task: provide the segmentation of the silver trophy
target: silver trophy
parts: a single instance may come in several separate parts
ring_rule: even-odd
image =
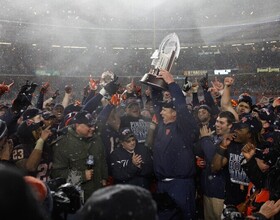
[[[141,82],[143,83],[162,90],[167,90],[167,85],[163,79],[157,77],[159,73],[160,69],[164,69],[168,71],[170,71],[174,62],[174,60],[178,58],[180,50],[180,44],[179,39],[176,33],[172,33],[172,34],[167,35],[162,41],[159,47],[159,49],[155,50],[151,57],[152,61],[151,66],[152,64],[153,68],[150,72],[145,74],[140,81]]]

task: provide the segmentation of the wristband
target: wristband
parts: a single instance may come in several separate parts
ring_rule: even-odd
[[[224,148],[219,146],[217,149],[216,153],[224,157],[228,156],[227,155],[227,149]]]
[[[105,96],[106,92],[107,93],[105,89],[106,88],[102,88],[99,92],[102,96]]]
[[[37,150],[43,151],[44,140],[41,138],[39,138],[36,143],[36,146],[33,148]]]
[[[253,213],[252,216],[254,216],[256,220],[268,220],[264,215],[258,212],[257,213]]]

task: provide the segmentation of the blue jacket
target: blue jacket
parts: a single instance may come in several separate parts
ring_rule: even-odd
[[[200,178],[201,186],[203,194],[207,196],[208,197],[223,199],[225,195],[225,179],[227,176],[227,169],[223,169],[216,173],[212,173],[211,170],[211,163],[214,156],[216,152],[217,147],[214,143],[210,136],[208,137],[204,137],[200,139],[198,147],[200,147],[203,153],[203,157],[206,162],[206,168],[202,170]]]
[[[134,150],[135,154],[141,155],[143,162],[140,168],[136,167],[132,162],[132,153],[130,153],[122,147],[117,148],[111,153],[110,158],[111,163],[112,175],[116,184],[130,184],[140,186],[149,189],[151,181],[153,174],[153,166],[152,157],[149,150],[144,146],[137,144]]]
[[[154,167],[155,174],[158,179],[171,178],[192,178],[195,173],[195,157],[193,151],[193,144],[198,134],[198,127],[194,118],[188,110],[186,106],[185,98],[179,86],[175,83],[170,83],[168,87],[171,94],[177,115],[176,117],[176,121],[168,124],[164,124],[160,115],[161,108],[160,101],[162,100],[160,91],[153,91],[153,102],[158,120],[157,133],[156,133],[153,151]]]

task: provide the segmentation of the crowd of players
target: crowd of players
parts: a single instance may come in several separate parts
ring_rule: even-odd
[[[127,184],[144,188],[152,193],[158,209],[157,219],[212,219],[229,218],[238,211],[242,216],[254,219],[267,219],[275,215],[280,210],[279,193],[279,174],[280,164],[279,160],[280,97],[273,97],[265,103],[253,103],[252,97],[247,93],[242,93],[235,101],[231,96],[234,91],[234,77],[225,77],[223,82],[215,79],[210,87],[210,81],[206,76],[192,82],[186,79],[182,87],[176,83],[173,76],[169,72],[162,70],[158,77],[168,84],[168,90],[164,91],[154,88],[145,87],[133,80],[125,85],[114,73],[107,71],[96,79],[90,78],[73,98],[75,83],[80,84],[79,79],[64,88],[64,95],[54,90],[50,97],[45,97],[50,87],[49,81],[39,86],[39,82],[14,83],[22,87],[15,93],[13,85],[1,84],[1,100],[12,91],[15,95],[12,102],[1,105],[0,120],[0,148],[1,164],[21,171],[14,178],[24,175],[24,181],[33,187],[36,193],[36,198],[42,206],[46,218],[56,218],[50,191],[49,182],[60,178],[73,185],[79,193],[82,206],[87,207],[93,193],[110,185]],[[9,207],[2,216],[10,216]],[[10,187],[4,180],[2,189]],[[197,98],[199,93],[203,95],[203,100]],[[250,91],[250,87],[245,87],[246,91]],[[80,212],[87,216],[86,211]],[[59,81],[54,83],[65,84]]]

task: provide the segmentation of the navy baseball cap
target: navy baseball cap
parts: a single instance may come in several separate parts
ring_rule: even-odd
[[[173,101],[171,100],[166,100],[168,101],[163,101],[162,103],[162,107],[166,108],[170,108],[175,109],[175,106]]]
[[[262,127],[262,123],[255,117],[254,117],[250,114],[243,114],[241,117],[240,121],[236,123],[233,123],[233,129],[236,130],[244,128],[249,128],[250,132],[253,133],[259,133],[261,131]]]
[[[267,165],[272,166],[276,163],[277,160],[280,156],[280,152],[274,147],[268,147],[263,149],[257,148],[256,147],[255,157],[260,159],[264,161]]]
[[[75,115],[71,121],[72,124],[76,124],[74,123],[81,124],[85,124],[89,126],[90,126],[90,127],[95,125],[95,121],[92,116],[88,111],[81,111],[79,112]]]
[[[245,93],[244,93],[240,95],[238,99],[238,103],[244,102],[248,104],[250,107],[251,109],[252,107],[252,98],[249,94]]]
[[[30,119],[38,115],[42,114],[42,111],[40,109],[36,108],[31,108],[26,110],[25,110],[22,115],[24,121],[28,119]]]
[[[125,141],[132,137],[135,137],[134,134],[130,129],[131,128],[121,128],[119,133],[119,137],[121,141]]]

